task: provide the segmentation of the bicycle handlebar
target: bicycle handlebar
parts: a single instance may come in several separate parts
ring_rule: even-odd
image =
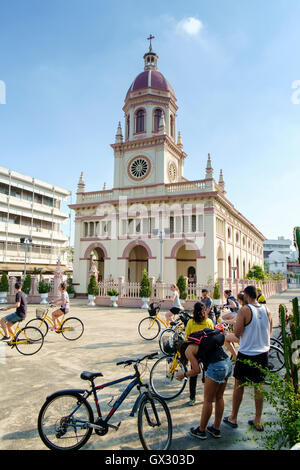
[[[149,354],[143,357],[138,359],[134,359],[123,361],[116,363],[117,366],[122,365],[130,365],[134,363],[136,364],[143,361],[143,360],[148,359],[152,359],[157,356],[158,356],[158,352],[150,354]]]

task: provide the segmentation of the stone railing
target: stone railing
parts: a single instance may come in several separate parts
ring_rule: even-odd
[[[98,305],[107,306],[111,305],[110,298],[106,292],[113,289],[117,290],[119,294],[118,299],[118,305],[121,307],[140,307],[142,304],[139,294],[140,288],[140,283],[130,282],[125,281],[122,276],[116,281],[111,280],[99,282],[99,294],[94,301]],[[221,296],[221,302],[225,303],[224,294],[225,290],[230,289],[235,297],[249,285],[254,285],[261,288],[264,295],[267,298],[287,290],[287,280],[277,281],[270,281],[263,284],[252,280],[230,279],[219,279]],[[168,309],[172,306],[172,300],[173,294],[170,288],[172,283],[162,282],[164,283],[155,282],[155,278],[150,278],[152,290],[150,302],[164,301],[161,308]],[[195,302],[199,301],[202,296],[202,289],[207,288],[212,298],[213,294],[213,286],[207,284],[187,283],[187,298],[182,303],[183,307],[187,309],[192,309]]]

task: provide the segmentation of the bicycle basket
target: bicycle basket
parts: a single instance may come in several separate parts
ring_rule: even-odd
[[[149,306],[149,307],[148,311],[150,316],[156,316],[157,310],[157,308],[155,308],[153,303],[152,302]]]
[[[37,308],[36,311],[36,318],[42,319],[46,311],[46,310],[41,308]]]

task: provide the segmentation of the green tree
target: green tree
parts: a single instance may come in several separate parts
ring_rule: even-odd
[[[180,292],[179,295],[180,299],[185,300],[187,297],[187,285],[185,277],[182,275],[178,277],[177,286]]]
[[[9,284],[8,277],[4,272],[1,277],[0,284],[0,292],[9,292]]]
[[[221,297],[220,290],[220,286],[219,281],[216,281],[214,285],[213,296],[214,299],[220,299]]]
[[[48,283],[42,278],[41,279],[38,284],[38,291],[40,294],[44,294],[49,293],[51,289],[51,285]]]
[[[139,294],[141,298],[150,298],[151,294],[151,283],[147,272],[145,268],[143,271],[143,274],[140,286],[140,290]]]
[[[23,292],[28,295],[30,293],[32,282],[31,275],[29,274],[27,274],[23,282],[22,289]]]
[[[96,277],[95,275],[91,275],[90,280],[88,286],[88,294],[93,296],[97,296],[99,291],[98,285],[97,282]]]
[[[73,281],[70,275],[69,277],[68,275],[67,280],[67,290],[68,294],[74,294],[75,292],[75,290],[73,286]]]
[[[253,265],[251,269],[249,271],[246,276],[246,279],[251,279],[264,282],[266,278],[266,275],[262,267],[258,265]]]

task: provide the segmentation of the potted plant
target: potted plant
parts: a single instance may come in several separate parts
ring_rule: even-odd
[[[145,309],[149,309],[148,303],[150,299],[151,293],[151,283],[147,272],[145,268],[143,271],[143,275],[140,286],[140,290],[139,294],[143,302],[143,304],[141,308]]]
[[[41,279],[38,284],[38,291],[40,295],[42,300],[41,300],[40,304],[47,304],[47,300],[48,294],[49,293],[51,289],[51,285],[43,279]]]
[[[185,301],[187,297],[187,285],[185,277],[182,275],[178,277],[177,286],[180,292],[179,294],[180,300]]]
[[[220,305],[221,304],[221,300],[220,287],[219,281],[216,281],[214,285],[213,296],[214,300],[214,304],[216,305]]]
[[[74,287],[73,286],[73,281],[70,275],[69,277],[68,275],[67,279],[66,284],[67,282],[67,293],[68,293],[70,298],[74,297],[75,291]]]
[[[112,307],[118,307],[117,302],[119,293],[118,292],[116,289],[111,289],[113,290],[108,290],[107,293],[110,297],[112,302]]]
[[[27,298],[28,294],[29,295],[31,289],[32,281],[30,273],[25,276],[24,282],[23,280],[22,290]]]
[[[95,275],[91,275],[90,280],[88,286],[88,300],[89,298],[88,306],[95,306],[95,301],[94,303],[95,298],[98,294],[98,286],[97,282],[96,277]]]
[[[7,299],[6,298],[9,291],[9,283],[7,275],[4,272],[1,277],[0,284],[0,303],[5,303]]]

